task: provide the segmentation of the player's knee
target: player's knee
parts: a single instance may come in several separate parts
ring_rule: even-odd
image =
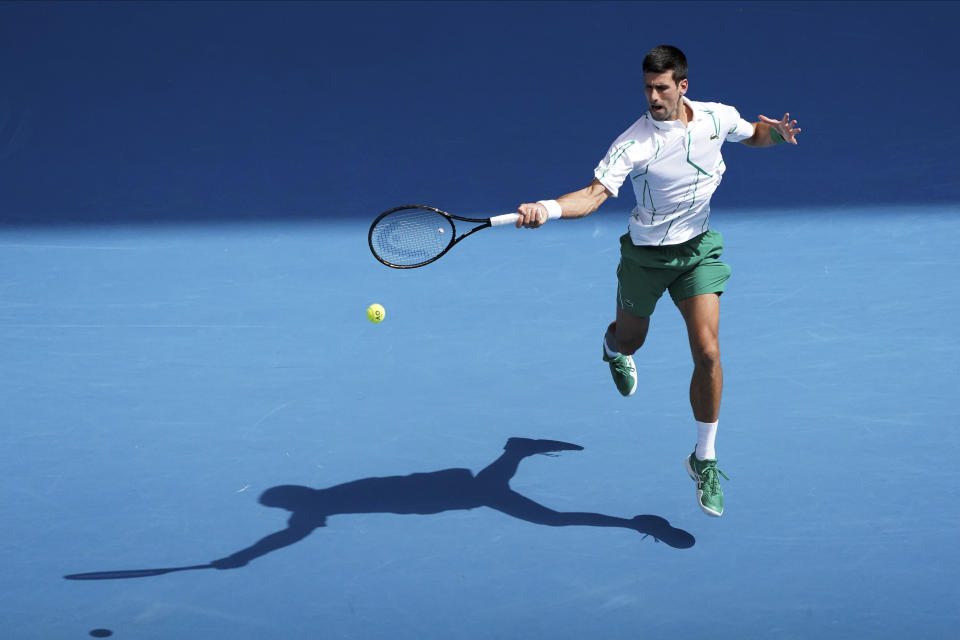
[[[715,345],[700,347],[694,350],[693,355],[695,366],[702,369],[711,371],[720,369],[722,365],[719,347]]]
[[[615,334],[618,350],[621,354],[632,355],[644,345],[646,339],[648,324],[642,323],[637,326],[623,326],[627,323],[617,323],[615,326]]]

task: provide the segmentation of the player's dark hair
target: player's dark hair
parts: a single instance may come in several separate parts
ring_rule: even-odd
[[[674,82],[678,83],[687,77],[688,67],[685,55],[679,48],[669,45],[662,45],[654,48],[647,53],[642,63],[642,69],[644,73],[653,73],[660,74],[671,70]]]

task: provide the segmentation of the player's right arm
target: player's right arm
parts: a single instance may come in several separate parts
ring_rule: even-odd
[[[561,208],[561,218],[578,218],[583,217],[597,210],[612,194],[596,177],[587,187],[560,197],[555,202]],[[518,207],[517,212],[520,216],[516,224],[518,228],[522,227],[533,228],[539,227],[547,221],[548,212],[546,206],[538,202],[536,203],[524,203]]]
[[[223,558],[215,560],[210,563],[214,568],[223,570],[243,567],[253,560],[276,550],[293,544],[308,536],[315,528],[325,525],[313,522],[303,523],[310,518],[297,518],[296,513],[291,519],[286,529],[268,535],[249,547]]]

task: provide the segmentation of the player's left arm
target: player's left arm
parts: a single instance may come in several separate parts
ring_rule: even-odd
[[[785,142],[796,145],[797,143],[796,137],[802,130],[797,126],[797,121],[790,119],[789,113],[785,113],[781,120],[776,120],[763,115],[759,115],[760,121],[753,123],[754,131],[753,136],[739,141],[748,146],[755,147],[769,147]]]

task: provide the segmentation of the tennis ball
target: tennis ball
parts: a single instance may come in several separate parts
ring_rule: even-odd
[[[369,306],[366,311],[367,316],[370,321],[374,323],[379,323],[385,318],[385,308],[380,304],[376,303]]]

